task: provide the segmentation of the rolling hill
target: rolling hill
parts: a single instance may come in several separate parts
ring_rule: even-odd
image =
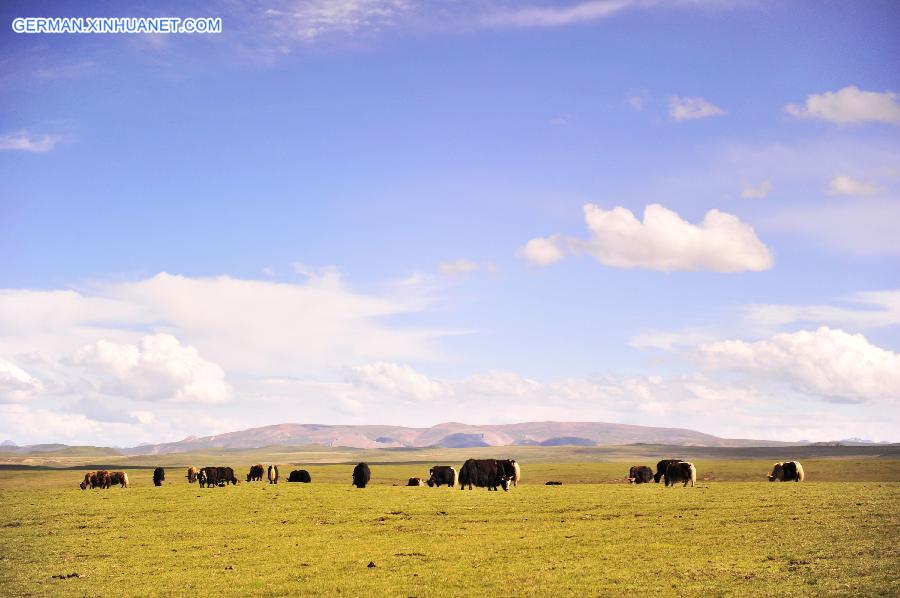
[[[714,447],[783,446],[793,443],[761,440],[727,439],[687,429],[650,427],[598,422],[557,422],[547,421],[512,424],[474,425],[452,422],[444,423],[428,428],[414,428],[397,426],[357,425],[280,424],[203,437],[190,437],[177,442],[142,445],[122,450],[123,454],[132,455],[176,453],[208,449],[247,449],[274,446],[321,446],[369,449],[374,448],[411,448],[432,447],[457,448],[521,445],[560,446],[564,445],[585,446],[636,444],[657,444]]]

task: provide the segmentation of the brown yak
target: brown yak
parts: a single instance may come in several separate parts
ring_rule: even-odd
[[[111,484],[119,484],[123,488],[127,488],[129,482],[128,478],[127,473],[119,471],[121,472],[108,472],[105,482],[105,488],[109,488]]]

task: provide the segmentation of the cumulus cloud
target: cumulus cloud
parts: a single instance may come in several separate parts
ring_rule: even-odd
[[[841,125],[877,122],[900,124],[900,104],[897,93],[864,91],[851,85],[837,91],[809,95],[803,105],[791,104],[785,106],[784,110],[795,118],[820,120]]]
[[[603,265],[624,268],[643,268],[661,271],[690,271],[705,270],[719,272],[761,271],[773,267],[772,253],[758,238],[752,228],[733,215],[716,210],[710,210],[699,225],[690,224],[673,211],[654,203],[645,208],[643,222],[637,219],[634,213],[621,206],[606,211],[592,203],[584,206],[585,219],[591,235],[589,240],[567,239],[567,245],[574,250],[587,252]],[[563,258],[559,240],[534,239],[520,252],[535,263],[545,265]]]
[[[449,391],[449,387],[440,381],[432,379],[407,365],[387,362],[378,362],[352,367],[351,381],[394,396],[424,401],[435,399],[445,395]]]
[[[518,252],[519,256],[534,264],[541,266],[548,265],[563,259],[565,255],[563,250],[560,246],[559,240],[555,238],[539,238],[530,239]]]
[[[230,387],[225,381],[225,373],[220,366],[202,358],[194,347],[182,345],[178,339],[171,335],[162,333],[142,338],[139,345],[118,344],[103,340],[82,347],[75,352],[71,359],[72,364],[90,370],[90,379],[101,392],[146,400],[210,403],[226,402],[230,396]]]
[[[59,136],[48,135],[40,136],[33,136],[25,130],[3,135],[0,135],[0,151],[4,150],[13,151],[23,151],[35,153],[44,153],[53,150],[60,140]]]
[[[169,333],[197,349],[202,356],[232,373],[259,375],[308,375],[326,368],[343,368],[349,363],[435,357],[430,340],[453,331],[421,329],[387,322],[387,318],[424,311],[430,300],[427,291],[412,283],[378,292],[363,293],[348,289],[336,272],[326,269],[298,284],[222,277],[194,278],[163,273],[143,280],[119,283],[96,283],[78,290],[38,291],[12,289],[0,290],[0,353],[14,359],[17,353],[38,352],[61,356],[101,339],[118,344],[138,344],[148,331]]]
[[[734,340],[706,344],[701,346],[698,351],[704,363],[710,367],[746,371],[758,376],[768,376],[788,382],[797,390],[837,401],[853,402],[882,401],[894,404],[900,399],[900,355],[872,344],[861,334],[850,334],[839,329],[821,327],[816,330],[777,334],[769,339],[753,342]]]
[[[672,96],[669,101],[669,115],[672,120],[679,122],[687,120],[693,120],[714,117],[724,116],[727,112],[702,97],[686,97]]]
[[[883,189],[877,185],[858,180],[846,175],[838,175],[831,180],[829,188],[829,193],[833,195],[839,195],[862,196],[875,194],[883,191]]]
[[[41,382],[11,362],[0,359],[0,403],[14,403],[25,402],[29,400],[36,394],[43,390],[43,386]]]
[[[762,199],[768,196],[771,191],[771,183],[768,181],[763,181],[756,185],[746,184],[742,186],[741,193],[741,197],[747,199]]]

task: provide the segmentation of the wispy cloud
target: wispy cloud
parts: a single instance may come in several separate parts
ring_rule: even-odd
[[[458,260],[447,262],[442,262],[439,266],[441,273],[448,276],[461,276],[476,270],[479,268],[478,264],[465,259],[458,259]]]
[[[521,28],[538,27],[554,27],[598,21],[630,8],[650,5],[656,2],[644,0],[592,0],[563,6],[522,6],[486,14],[481,17],[480,25],[490,27],[517,27]]]
[[[747,199],[763,199],[769,195],[772,187],[770,181],[763,181],[756,185],[746,184],[742,186],[741,193],[741,197]]]
[[[411,14],[417,8],[417,3],[411,0],[302,0],[279,3],[265,10],[264,15],[272,27],[280,34],[295,40],[310,42],[336,34],[352,36],[373,32],[377,32],[396,25],[399,20]]]
[[[37,153],[44,153],[53,150],[61,138],[53,135],[33,136],[25,130],[4,135],[0,135],[0,150],[13,151],[23,151]]]
[[[229,10],[237,15],[235,20],[246,24],[235,38],[240,40],[242,53],[259,53],[267,61],[272,61],[296,48],[331,42],[356,44],[390,31],[448,32],[481,29],[516,29],[561,27],[600,22],[623,11],[655,8],[688,9],[725,6],[742,2],[735,0],[589,0],[563,2],[549,2],[538,0],[528,4],[511,0],[499,0],[488,3],[475,0],[459,0],[452,2],[429,2],[425,0],[277,0],[273,2],[230,5]]]
[[[669,115],[671,119],[677,122],[723,116],[726,114],[726,111],[701,97],[686,97],[672,96],[669,102]]]
[[[900,290],[861,291],[845,298],[837,304],[818,304],[808,305],[786,304],[755,304],[742,307],[740,318],[748,329],[769,331],[797,323],[807,323],[844,328],[856,331],[883,327],[900,326]]]
[[[638,111],[642,111],[644,107],[644,97],[640,95],[631,95],[627,97],[626,101],[634,110]]]
[[[770,213],[760,224],[770,230],[782,231],[792,235],[801,235],[809,237],[824,245],[858,255],[900,255],[900,203],[895,198],[867,197],[851,202],[836,199],[827,203],[797,207],[790,207]]]
[[[848,195],[855,196],[872,195],[884,191],[883,188],[877,185],[856,179],[846,175],[838,175],[831,180],[829,188],[829,193],[833,195]]]

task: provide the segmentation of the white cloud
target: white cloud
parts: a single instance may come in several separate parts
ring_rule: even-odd
[[[168,400],[182,402],[215,403],[227,401],[232,391],[225,381],[225,373],[220,366],[202,358],[194,347],[182,345],[173,335],[159,333],[151,336],[144,336],[139,345],[118,344],[103,340],[82,347],[75,352],[71,359],[72,363],[89,371],[88,378],[100,392],[145,400]]]
[[[341,284],[341,275],[339,270],[333,266],[316,267],[298,262],[294,262],[290,265],[294,272],[306,278],[311,285],[328,288],[340,288]]]
[[[441,273],[448,276],[460,276],[476,270],[478,269],[478,264],[465,259],[460,259],[450,262],[442,262],[439,266]]]
[[[846,175],[838,175],[831,180],[829,188],[829,192],[834,195],[841,195],[862,196],[875,194],[884,191],[881,187],[873,184],[858,180]]]
[[[25,402],[29,400],[36,394],[43,390],[43,386],[41,382],[14,364],[6,360],[0,359],[0,403],[14,403]]]
[[[62,413],[46,409],[33,409],[24,405],[0,405],[0,429],[6,437],[15,437],[19,443],[32,442],[72,442],[81,443],[93,438],[95,444],[103,446],[102,425],[81,414]]]
[[[474,376],[466,380],[461,384],[462,390],[481,395],[515,397],[523,397],[532,396],[544,387],[537,381],[523,377],[510,372],[493,371],[486,374]]]
[[[755,342],[732,340],[701,345],[698,352],[705,364],[711,367],[745,371],[757,376],[767,376],[788,382],[800,392],[821,396],[832,400],[853,402],[878,401],[895,404],[900,400],[900,354],[872,345],[862,334],[850,334],[838,329],[821,327],[816,330],[777,334],[769,339]]]
[[[762,199],[766,197],[770,194],[772,188],[770,181],[763,181],[755,186],[748,184],[743,185],[741,191],[741,197],[747,199]]]
[[[644,106],[644,97],[637,95],[631,95],[625,100],[634,110],[638,111],[642,111]]]
[[[519,256],[534,264],[542,266],[548,265],[558,261],[564,258],[564,253],[559,245],[559,241],[554,238],[535,238],[528,241],[525,246],[518,251]]]
[[[669,101],[669,115],[672,120],[679,122],[687,120],[691,120],[722,116],[726,114],[724,110],[701,97],[686,97],[672,96]]]
[[[351,368],[351,381],[358,384],[395,396],[423,401],[432,400],[446,395],[449,391],[449,387],[440,381],[432,379],[416,371],[408,365],[386,362],[371,363]]]
[[[37,153],[44,153],[53,150],[60,140],[60,136],[46,135],[37,138],[32,136],[25,130],[0,136],[0,150],[23,151]]]
[[[438,380],[404,366],[386,382],[377,384],[378,389],[395,389],[396,379],[412,380],[411,389],[432,388],[429,384],[437,384],[437,390],[425,391],[431,406],[440,413],[439,421],[457,421],[473,424],[551,420],[558,421],[602,421],[666,427],[683,427],[727,437],[797,440],[831,440],[858,433],[878,438],[894,438],[897,417],[887,417],[878,422],[859,411],[860,405],[828,403],[828,410],[818,409],[824,404],[817,398],[772,386],[763,380],[735,384],[698,373],[666,377],[661,376],[570,378],[541,382],[510,372],[492,372],[467,378]],[[345,389],[340,394],[354,397],[361,405],[361,420],[369,424],[382,406],[375,398]],[[363,392],[370,386],[357,380],[356,384]],[[477,420],[473,420],[471,413],[478,413]]]
[[[0,291],[0,354],[14,358],[22,352],[61,356],[102,339],[117,344],[136,344],[149,333],[169,333],[195,348],[206,359],[220,365],[230,375],[310,375],[328,368],[341,369],[350,364],[381,360],[434,358],[437,354],[431,345],[432,339],[450,332],[392,324],[387,318],[423,311],[430,301],[418,285],[410,284],[376,293],[355,292],[347,288],[336,272],[327,270],[299,284],[240,279],[230,277],[194,278],[163,273],[141,281],[118,283],[96,283],[79,291],[34,291],[9,289]]]
[[[789,104],[783,109],[789,114],[797,118],[821,120],[841,125],[871,122],[900,123],[900,105],[897,93],[863,91],[851,85],[834,92],[826,92],[822,94],[812,94],[808,96],[804,105]]]
[[[629,209],[618,207],[608,211],[589,203],[584,208],[585,219],[592,236],[588,241],[572,240],[571,245],[590,254],[600,263],[608,266],[626,268],[643,268],[661,271],[691,271],[704,270],[727,273],[765,270],[773,267],[772,253],[757,237],[753,229],[733,215],[716,210],[710,210],[698,226],[684,220],[676,213],[658,204],[646,206],[642,223]]]

